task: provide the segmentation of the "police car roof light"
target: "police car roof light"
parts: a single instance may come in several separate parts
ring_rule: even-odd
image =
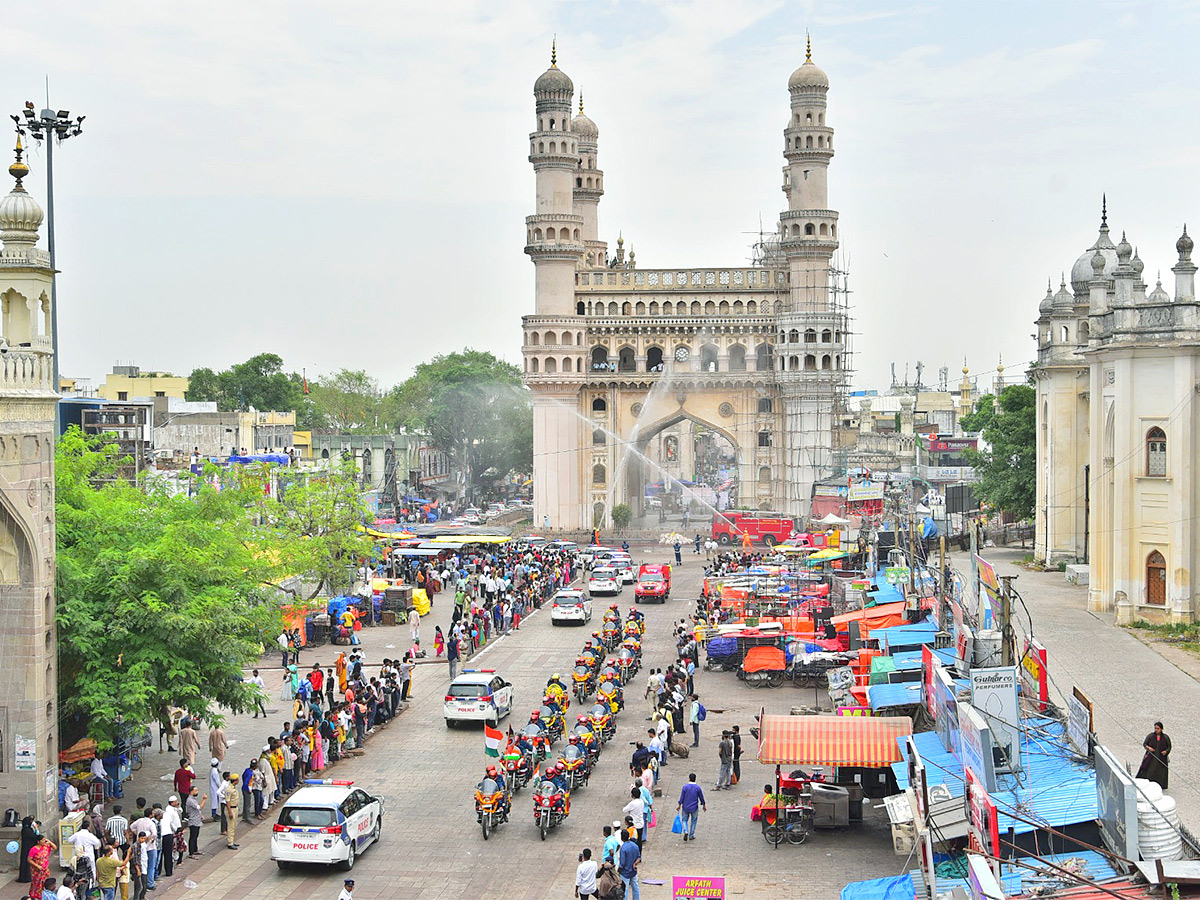
[[[465,669],[461,671],[465,674],[469,673],[472,674],[483,673],[490,674],[495,673],[496,669],[487,668],[483,669]]]
[[[354,784],[353,780],[316,779],[305,779],[303,783],[308,785],[343,786],[350,786]]]

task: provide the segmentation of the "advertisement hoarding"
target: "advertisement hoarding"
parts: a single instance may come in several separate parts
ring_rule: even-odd
[[[1111,852],[1131,860],[1138,859],[1137,791],[1132,777],[1128,774],[1119,760],[1104,746],[1096,745],[1094,752],[1095,760],[1098,815],[1101,836]]]
[[[968,766],[965,770],[965,785],[964,800],[967,817],[969,840],[969,847],[989,857],[996,877],[1000,878],[1000,867],[999,860],[1001,853],[998,824],[998,811],[996,805],[982,784],[972,768]]]
[[[958,734],[958,718],[956,689],[949,671],[945,667],[935,666],[934,682],[937,705],[936,730],[944,748],[949,752],[956,754],[960,753]]]
[[[968,884],[971,900],[997,900],[1006,896],[995,875],[984,858],[976,854],[967,854],[968,868]]]
[[[1092,702],[1088,696],[1077,687],[1073,687],[1072,696],[1068,698],[1067,736],[1069,741],[1081,755],[1086,756],[1090,755],[1090,735],[1094,733],[1094,714]]]
[[[706,900],[725,900],[725,877],[691,876],[673,876],[672,885],[672,900],[698,900],[702,898]]]
[[[1047,651],[1038,641],[1026,638],[1021,660],[1021,671],[1023,688],[1027,697],[1038,702],[1038,711],[1042,712],[1046,710],[1049,698],[1048,685]]]
[[[938,712],[936,688],[934,678],[936,668],[940,667],[940,662],[935,658],[930,646],[926,643],[922,648],[922,667],[924,691],[924,698],[926,710],[932,721],[936,722]]]
[[[958,707],[960,757],[964,767],[972,768],[987,791],[997,791],[992,737],[990,729],[982,715],[967,702],[959,700]]]
[[[970,674],[973,707],[982,714],[991,730],[995,747],[1001,751],[1004,762],[997,764],[997,773],[1007,773],[1021,770],[1021,743],[1018,692],[1018,674],[1016,666],[973,669]]]
[[[911,736],[906,736],[908,771],[909,783],[914,793],[919,820],[918,829],[924,829],[929,805],[928,781],[925,766]]]

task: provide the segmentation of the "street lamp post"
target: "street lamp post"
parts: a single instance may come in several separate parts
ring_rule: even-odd
[[[53,184],[53,151],[55,140],[62,141],[81,134],[84,115],[71,119],[69,111],[44,108],[38,115],[32,102],[27,100],[20,116],[12,115],[18,131],[23,136],[27,134],[37,141],[45,143],[46,150],[47,194],[47,229],[51,274],[51,324],[52,334],[54,389],[57,394],[60,388],[58,309],[56,294],[56,274],[54,199]]]

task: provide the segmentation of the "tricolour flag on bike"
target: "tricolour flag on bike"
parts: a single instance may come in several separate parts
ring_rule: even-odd
[[[484,725],[485,755],[492,757],[499,757],[501,745],[504,740],[504,734],[500,730],[492,728],[485,721]]]

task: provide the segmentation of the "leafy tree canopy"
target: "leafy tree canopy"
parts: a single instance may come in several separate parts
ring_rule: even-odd
[[[138,486],[112,476],[120,461],[115,450],[71,428],[61,439],[56,452],[57,573],[61,711],[64,717],[82,716],[91,735],[106,743],[117,738],[121,724],[160,720],[171,703],[214,718],[216,705],[239,711],[249,709],[252,694],[242,679],[242,667],[258,660],[263,641],[272,637],[280,623],[278,594],[264,585],[277,578],[276,564],[252,539],[245,492],[235,489],[216,490],[202,483],[192,497]]]
[[[977,400],[972,412],[961,417],[960,422],[963,432],[980,433],[993,420],[995,413],[995,397],[991,394],[983,394]]]
[[[220,372],[204,367],[193,370],[189,378],[189,387],[185,397],[190,401],[216,401],[219,409],[225,411],[254,409],[284,411],[301,409],[303,401],[303,380],[299,374],[283,372],[283,360],[278,354],[262,353]]]
[[[380,420],[382,394],[378,382],[365,371],[342,369],[322,379],[311,386],[311,399],[317,418],[327,427],[344,432],[377,430],[382,424]]]
[[[980,478],[975,490],[983,499],[1002,510],[1023,519],[1031,516],[1034,510],[1036,486],[1036,395],[1033,387],[1022,384],[1005,387],[999,395],[993,415],[982,425],[982,435],[988,446],[985,450],[972,452],[967,455]]]

